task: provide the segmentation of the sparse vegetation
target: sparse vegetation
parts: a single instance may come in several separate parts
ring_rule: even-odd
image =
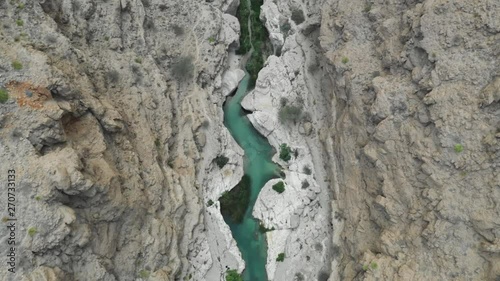
[[[285,191],[285,186],[283,181],[279,181],[279,182],[273,185],[272,188],[272,189],[281,194],[282,193]]]
[[[376,270],[378,268],[378,264],[375,262],[371,262],[370,267],[372,268],[370,269]]]
[[[287,144],[284,143],[280,145],[280,149],[279,158],[283,160],[284,161],[289,161],[291,158],[291,154],[290,154],[292,150]]]
[[[350,61],[349,60],[347,57],[343,57],[342,59],[342,63],[345,64],[346,64]]]
[[[19,3],[17,7],[19,9],[24,9],[25,8],[25,4],[23,3]]]
[[[182,56],[177,59],[173,64],[172,69],[173,75],[176,79],[180,81],[184,81],[192,78],[193,76],[194,66],[193,61],[193,57],[189,56]]]
[[[32,237],[39,231],[36,230],[38,229],[34,227],[30,227],[28,230],[28,234],[31,238]]]
[[[229,218],[235,223],[241,223],[248,207],[249,202],[250,198],[250,178],[248,175],[244,175],[239,183],[231,190],[223,193],[219,199],[221,207],[221,212],[224,216]]]
[[[37,201],[39,201],[43,198],[39,195],[38,195],[33,198]]]
[[[141,64],[142,62],[142,58],[138,57],[135,59],[135,61],[136,63]]]
[[[139,276],[140,278],[145,279],[149,278],[150,274],[151,273],[147,270],[143,269],[139,271]]]
[[[285,253],[279,253],[277,258],[276,259],[277,262],[283,262],[285,258]]]
[[[24,21],[21,19],[17,19],[16,21],[16,25],[22,27],[20,26],[24,26]]]
[[[8,101],[9,97],[9,95],[6,89],[4,89],[0,88],[0,103],[4,103]]]
[[[456,153],[461,153],[464,149],[463,145],[461,144],[455,144],[454,149]]]
[[[16,60],[12,62],[11,66],[12,66],[14,70],[21,70],[23,67],[22,63]]]
[[[226,273],[226,281],[243,281],[243,279],[241,275],[236,271],[238,270],[232,269],[228,269]]]
[[[228,159],[227,157],[223,155],[221,155],[217,156],[214,160],[214,161],[217,165],[218,167],[222,169],[228,162],[229,161],[229,157]]]
[[[207,203],[208,208],[209,207],[213,205],[214,203],[214,201],[210,199]]]
[[[211,42],[211,44],[215,42],[217,40],[213,37],[209,37],[208,40],[210,44]]]

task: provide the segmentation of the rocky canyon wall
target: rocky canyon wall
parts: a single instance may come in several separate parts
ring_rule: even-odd
[[[220,213],[206,214],[210,222],[205,226],[205,207],[209,199],[216,200],[220,194],[236,183],[241,175],[241,152],[222,125],[223,82],[222,74],[226,68],[228,45],[237,45],[239,27],[237,19],[225,12],[233,12],[239,2],[217,2],[134,0],[108,1],[80,0],[46,0],[42,1],[3,1],[0,5],[0,86],[10,96],[0,107],[1,201],[7,203],[8,191],[3,185],[9,169],[16,172],[16,231],[16,274],[3,270],[8,258],[2,253],[0,280],[146,280],[180,280],[185,277],[201,281],[212,267],[217,275],[210,280],[219,280],[227,266],[242,269],[241,259]],[[230,161],[223,173],[211,161],[224,150]],[[8,228],[0,229],[1,253],[7,252]],[[206,181],[215,179],[211,172],[225,176],[211,185]],[[10,218],[2,208],[3,222]],[[211,252],[222,259],[211,260]],[[209,246],[208,238],[217,243]]]
[[[338,270],[332,273],[331,280],[498,280],[500,274],[498,249],[500,217],[499,139],[500,125],[499,81],[500,29],[500,3],[496,1],[354,1],[330,0],[323,5],[320,41],[329,65],[328,71],[334,85],[330,93],[332,98],[331,129],[322,139],[328,151],[330,172],[333,176],[334,204],[340,208],[332,217],[342,219],[344,227],[337,242],[341,250],[331,265]]]

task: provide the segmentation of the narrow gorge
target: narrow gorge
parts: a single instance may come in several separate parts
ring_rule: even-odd
[[[500,280],[500,16],[500,1],[496,0],[109,0],[0,0],[0,207],[0,281],[240,281],[251,281]]]

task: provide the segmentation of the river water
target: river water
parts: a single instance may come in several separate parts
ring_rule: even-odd
[[[228,218],[224,218],[228,224],[237,243],[239,249],[246,264],[246,268],[243,274],[244,281],[268,281],[265,268],[267,255],[267,246],[265,234],[259,232],[259,222],[252,215],[252,210],[260,191],[266,182],[272,178],[277,177],[279,169],[271,160],[274,150],[264,137],[257,132],[243,112],[241,105],[241,101],[247,93],[250,79],[247,73],[240,83],[235,95],[227,100],[224,106],[224,123],[236,141],[241,146],[245,153],[244,160],[244,168],[245,174],[249,176],[251,180],[251,192],[249,206],[245,213],[242,223],[238,224],[233,224]]]

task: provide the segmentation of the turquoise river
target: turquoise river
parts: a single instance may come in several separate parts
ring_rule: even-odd
[[[240,83],[235,95],[227,100],[224,106],[224,123],[236,141],[243,149],[245,153],[244,166],[245,174],[249,176],[251,180],[251,189],[249,206],[245,213],[242,223],[238,224],[231,223],[229,219],[225,218],[233,234],[246,265],[246,269],[243,273],[243,279],[246,281],[268,281],[265,268],[267,253],[267,246],[265,235],[259,231],[259,222],[252,215],[252,210],[260,191],[264,185],[269,179],[277,177],[279,171],[277,166],[270,160],[274,153],[274,149],[263,136],[258,133],[246,116],[241,106],[241,101],[248,92],[250,78],[247,73]]]

